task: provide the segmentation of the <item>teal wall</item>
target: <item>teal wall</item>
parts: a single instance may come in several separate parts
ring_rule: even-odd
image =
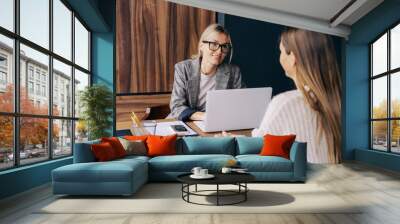
[[[51,179],[51,171],[56,168],[62,166],[67,165],[72,163],[72,157],[57,160],[49,161],[43,163],[26,166],[10,170],[0,172],[0,186],[1,184],[0,193],[0,199],[11,196],[18,193],[29,190],[29,189],[48,183]]]
[[[400,170],[400,157],[395,155],[369,150],[369,130],[370,128],[369,119],[369,51],[368,44],[395,23],[400,22],[400,0],[386,0],[380,5],[352,26],[352,31],[348,41],[345,43],[345,78],[343,83],[344,89],[344,141],[343,150],[345,159],[353,159],[374,165],[389,169],[396,170]]]
[[[92,62],[91,69],[93,74],[92,79],[93,83],[103,83],[113,90],[114,70],[114,22],[115,0],[109,0],[105,1],[97,0],[82,1],[80,0],[67,0],[89,27],[92,32],[92,36],[91,40],[92,46],[92,53],[91,51]],[[0,171],[0,199],[22,192],[47,183],[51,181],[51,171],[56,168],[62,166],[67,165],[72,163],[72,157],[55,160],[4,171]],[[112,132],[112,126],[109,131]]]
[[[92,32],[92,36],[91,40],[92,42],[92,76],[93,74],[92,81],[94,83],[99,83],[104,84],[110,88],[115,96],[114,85],[114,80],[115,76],[114,71],[114,51],[115,43],[114,45],[115,29],[115,0],[109,0],[107,1],[99,1],[98,6],[100,11],[103,16],[105,21],[108,25],[109,29],[108,32]],[[115,123],[114,115],[111,119],[113,120],[113,125],[109,128],[109,132],[111,136],[114,131]],[[115,112],[115,105],[113,108],[113,115]]]

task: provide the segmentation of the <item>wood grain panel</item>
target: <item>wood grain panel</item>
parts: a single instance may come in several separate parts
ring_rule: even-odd
[[[198,41],[203,30],[210,24],[216,22],[216,13],[214,12],[168,2],[159,0],[144,0],[140,1],[126,0],[117,0],[117,7],[116,19],[117,66],[116,80],[117,84],[117,93],[137,93],[160,92],[170,92],[172,89],[174,68],[174,64],[190,57],[197,52],[197,47]]]
[[[158,95],[145,95],[123,96],[116,96],[116,130],[129,129],[131,124],[130,114],[132,111],[138,114],[139,118],[142,118],[144,115],[147,107],[152,107],[165,105],[165,106],[169,105],[170,99],[170,94],[162,94]]]

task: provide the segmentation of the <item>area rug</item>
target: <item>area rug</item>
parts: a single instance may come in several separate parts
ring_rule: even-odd
[[[192,204],[183,201],[181,195],[181,185],[176,183],[152,183],[144,185],[135,195],[129,197],[76,197],[68,196],[56,197],[55,200],[41,207],[36,213],[100,214],[151,213],[360,213],[360,207],[347,202],[333,193],[316,184],[287,184],[277,183],[267,184],[263,183],[257,184],[248,184],[249,189],[247,201],[236,205],[216,206],[208,206]],[[216,202],[215,196],[202,197],[193,195],[190,199],[198,203],[203,203],[212,204]],[[214,185],[201,185],[198,190],[208,190],[215,189]],[[241,198],[230,197],[224,197],[222,203],[228,203]],[[225,187],[226,190],[232,187]]]

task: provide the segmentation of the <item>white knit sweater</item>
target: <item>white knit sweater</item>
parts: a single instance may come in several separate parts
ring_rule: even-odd
[[[252,131],[252,136],[264,136],[265,134],[278,135],[296,134],[296,141],[303,142],[307,142],[307,160],[311,163],[328,163],[328,148],[326,138],[323,134],[320,142],[317,138],[317,114],[307,103],[299,90],[292,90],[280,94],[274,97],[270,103],[266,111],[262,121],[260,127]]]

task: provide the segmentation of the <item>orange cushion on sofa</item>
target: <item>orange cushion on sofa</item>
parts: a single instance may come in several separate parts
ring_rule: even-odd
[[[290,149],[294,141],[295,141],[296,135],[288,135],[280,136],[270,135],[268,134],[264,136],[264,142],[263,147],[260,153],[260,155],[265,156],[278,156],[283,157],[289,159],[290,157]]]
[[[142,135],[138,136],[130,135],[131,136],[127,135],[129,136],[125,136],[123,137],[127,140],[134,141],[139,141],[137,140],[144,141],[144,143],[147,139],[149,135]]]
[[[122,145],[117,137],[103,137],[101,140],[101,142],[106,142],[110,143],[110,144],[114,150],[115,154],[116,154],[117,158],[125,157],[126,155],[126,151],[123,147],[123,145]]]
[[[113,148],[111,144],[107,142],[103,142],[99,144],[93,144],[91,145],[91,149],[97,161],[107,161],[112,160],[117,158],[117,157]]]
[[[176,153],[176,143],[177,135],[165,136],[161,136],[152,135],[148,136],[146,141],[148,149],[148,156],[155,157],[153,156],[170,155],[175,155]]]

